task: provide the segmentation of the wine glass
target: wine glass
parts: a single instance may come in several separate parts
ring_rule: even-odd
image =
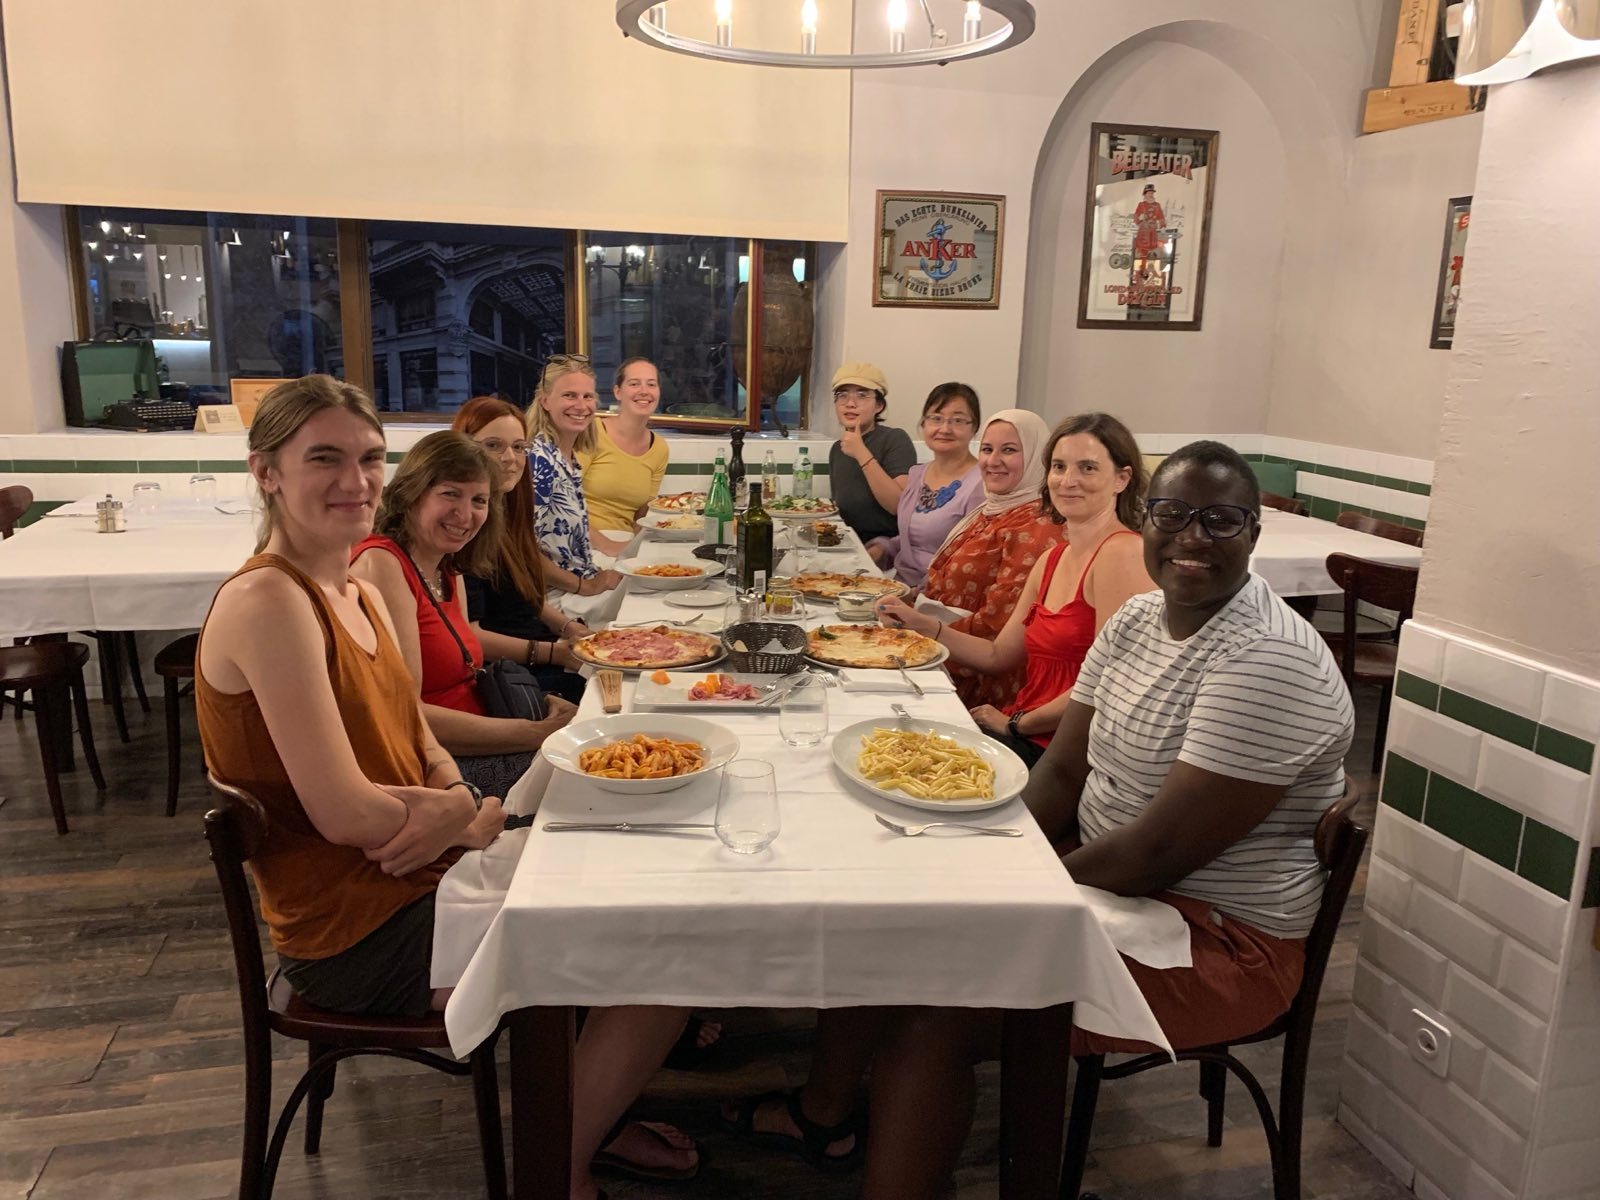
[[[714,821],[716,835],[734,854],[751,855],[763,851],[777,838],[781,828],[773,764],[763,760],[733,760],[724,767]]]
[[[161,483],[152,481],[135,482],[131,490],[130,506],[130,515],[140,519],[153,519],[159,511],[162,491]]]
[[[207,473],[198,473],[190,476],[189,483],[191,497],[197,505],[214,506],[217,500],[218,484],[216,475]]]
[[[809,520],[790,522],[792,536],[797,548],[797,556],[801,570],[816,569],[818,565],[817,555],[819,543],[816,522]],[[810,550],[809,556],[800,553],[801,546]]]

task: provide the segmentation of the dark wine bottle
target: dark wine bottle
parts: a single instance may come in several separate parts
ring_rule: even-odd
[[[736,503],[745,493],[746,470],[742,454],[745,431],[736,427],[731,433],[731,453],[728,465],[728,480],[731,493]]]
[[[749,504],[738,525],[738,541],[741,564],[740,588],[746,590],[755,589],[764,594],[770,582],[774,561],[774,527],[772,518],[762,505],[762,484],[758,481],[751,484],[749,490]]]

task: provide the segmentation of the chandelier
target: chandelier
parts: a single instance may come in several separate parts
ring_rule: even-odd
[[[955,39],[935,21],[927,0],[886,0],[883,49],[821,55],[815,51],[820,8],[817,0],[802,0],[797,6],[794,51],[740,46],[734,41],[734,0],[616,0],[616,20],[624,34],[663,49],[707,59],[753,65],[807,68],[859,69],[940,65],[985,56],[1023,43],[1035,32],[1035,10],[1030,0],[965,0],[960,40]],[[669,32],[669,9],[679,14],[692,7],[709,8],[715,20],[715,41]],[[918,8],[928,30],[926,47],[906,45],[911,9]],[[852,4],[844,2],[845,22],[852,20]]]

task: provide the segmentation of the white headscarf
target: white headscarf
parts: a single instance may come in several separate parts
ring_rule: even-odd
[[[955,542],[980,515],[994,516],[1028,503],[1037,503],[1046,475],[1046,467],[1042,459],[1042,450],[1050,430],[1041,417],[1030,411],[1009,408],[995,414],[983,425],[983,435],[996,422],[1010,423],[1016,430],[1024,455],[1024,472],[1019,482],[1008,492],[998,495],[989,491],[985,482],[985,503],[972,510],[953,528],[936,553],[935,557]]]

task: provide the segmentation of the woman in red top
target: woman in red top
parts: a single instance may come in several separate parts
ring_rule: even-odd
[[[465,778],[490,795],[503,796],[527,768],[545,736],[569,722],[575,706],[556,696],[547,697],[549,715],[541,722],[487,717],[476,690],[475,672],[483,663],[482,647],[468,620],[461,574],[494,575],[503,520],[500,495],[501,473],[478,444],[464,434],[442,431],[424,436],[405,456],[383,494],[372,535],[353,548],[351,574],[376,586],[393,616],[398,641],[411,674],[419,683],[425,717],[441,745],[454,756]]]
[[[1076,677],[1096,633],[1129,597],[1155,588],[1143,563],[1142,543],[1137,534],[1147,477],[1135,439],[1120,421],[1103,413],[1070,417],[1050,434],[1043,457],[1048,469],[1040,504],[1065,526],[1066,541],[1036,562],[1007,623],[992,641],[958,631],[892,597],[878,604],[884,622],[912,628],[948,645],[952,661],[989,675],[1008,672],[1025,663],[1026,677],[1020,692],[1003,707],[984,703],[969,710],[980,728],[1018,753],[1030,767],[1042,755],[1065,709]]]

